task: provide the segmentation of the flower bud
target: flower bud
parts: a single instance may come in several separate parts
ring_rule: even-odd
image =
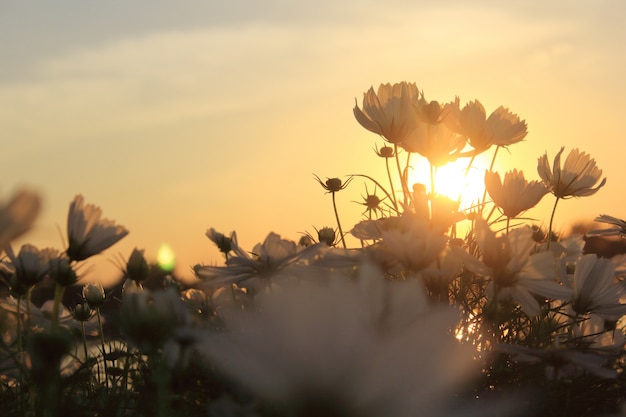
[[[336,236],[334,229],[333,229],[329,227],[324,227],[318,231],[318,238],[319,242],[321,242],[325,243],[329,246],[333,246],[335,244],[335,240]]]
[[[135,248],[131,254],[127,263],[126,272],[126,277],[134,281],[139,282],[144,281],[148,277],[149,271],[149,267],[147,262],[144,256],[144,250],[142,250]]]
[[[83,322],[87,321],[92,317],[93,311],[87,302],[78,303],[75,308],[72,312],[72,317],[79,322]]]
[[[330,178],[325,182],[327,189],[331,192],[337,192],[341,190],[342,188],[342,183],[341,179],[337,178]]]
[[[100,307],[104,304],[105,298],[105,291],[103,287],[100,283],[89,283],[84,286],[82,290],[82,295],[84,300],[91,306],[96,309]]]
[[[376,151],[377,155],[382,158],[386,158],[386,159],[394,157],[395,153],[393,148],[389,146],[383,146],[383,147]]]
[[[310,236],[306,235],[303,235],[299,240],[298,245],[303,247],[307,247],[313,244],[313,241]]]

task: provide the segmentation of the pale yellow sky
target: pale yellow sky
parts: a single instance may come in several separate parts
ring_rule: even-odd
[[[127,4],[113,0],[105,6],[67,2],[0,6],[0,38],[10,40],[0,45],[6,68],[0,69],[1,196],[23,184],[42,192],[46,208],[27,240],[41,246],[63,247],[57,228],[64,230],[69,203],[78,192],[131,231],[128,236],[100,259],[126,258],[136,245],[153,259],[161,242],[170,243],[178,257],[178,273],[189,277],[192,264],[220,262],[219,254],[204,235],[209,226],[225,233],[235,230],[247,250],[273,231],[296,241],[302,232],[335,225],[330,198],[313,179],[313,172],[323,178],[364,172],[382,179],[383,166],[371,149],[383,141],[359,126],[351,114],[354,104],[372,84],[405,81],[415,82],[428,98],[446,102],[458,95],[463,103],[477,98],[490,111],[503,104],[528,122],[528,139],[500,156],[501,169],[521,168],[529,179],[537,179],[536,159],[546,151],[552,159],[561,146],[589,151],[608,178],[607,186],[592,198],[562,202],[557,213],[557,228],[604,213],[625,218],[620,154],[624,137],[620,123],[626,103],[626,48],[625,9],[620,1],[409,2],[317,2],[313,4],[272,0],[261,2],[182,2],[175,7],[166,2]],[[345,193],[337,195],[345,230],[360,219],[361,207],[353,203],[366,189],[356,180]],[[552,201],[547,197],[532,214],[547,223]],[[111,275],[115,269],[94,269],[90,274]]]

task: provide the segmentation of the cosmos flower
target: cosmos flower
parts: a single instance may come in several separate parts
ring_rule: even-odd
[[[594,254],[583,255],[576,265],[574,276],[574,294],[572,300],[572,309],[578,314],[582,315],[588,313],[593,313],[607,320],[617,320],[626,313],[626,304],[620,304],[620,297],[625,295],[623,287],[615,281],[615,264],[609,259],[603,258],[599,258]]]
[[[12,251],[8,252],[10,260],[8,267],[13,270],[15,280],[17,285],[22,285],[26,287],[31,287],[39,283],[49,273],[51,259],[57,255],[57,251],[53,249],[45,249],[41,250],[30,244],[23,244],[17,256],[14,255]]]
[[[606,178],[600,179],[602,175],[602,170],[597,167],[595,160],[585,153],[580,151],[576,148],[571,151],[566,158],[565,162],[561,168],[561,158],[564,148],[562,147],[555,157],[552,168],[549,163],[547,153],[539,158],[537,170],[544,183],[557,198],[562,198],[586,196],[595,194],[606,182]],[[594,187],[600,180],[600,182],[594,189]]]
[[[594,219],[594,221],[609,224],[614,226],[610,228],[588,231],[587,234],[589,236],[619,236],[623,237],[626,236],[626,221],[609,215],[602,214]]]
[[[458,312],[449,307],[429,308],[420,280],[388,281],[378,269],[368,264],[360,266],[358,277],[326,280],[323,274],[317,279],[259,295],[254,302],[259,306],[252,311],[238,310],[226,319],[232,332],[212,336],[196,350],[209,358],[219,370],[259,398],[282,407],[288,415],[431,416],[442,415],[454,387],[465,379],[473,369],[471,347],[457,342],[448,330],[458,318]]]
[[[13,195],[9,201],[5,204],[0,205],[0,253],[10,241],[18,237],[30,229],[40,210],[41,204],[41,200],[38,194],[25,190],[20,190]]]
[[[128,230],[122,226],[116,225],[114,221],[101,218],[102,210],[98,207],[91,204],[84,205],[84,199],[82,195],[77,195],[70,206],[67,225],[69,245],[67,252],[68,257],[73,261],[81,261],[101,252],[117,242],[128,234]]]
[[[416,116],[413,106],[421,98],[421,94],[414,83],[401,82],[396,84],[381,84],[376,93],[372,87],[364,94],[362,111],[356,104],[353,111],[356,119],[366,129],[381,136],[391,143],[398,144],[405,140],[415,127],[416,121]]]
[[[461,152],[467,143],[465,138],[450,129],[444,123],[434,124],[430,124],[418,121],[413,133],[409,136],[400,144],[402,148],[409,152],[414,152],[418,153],[427,159],[432,166],[439,167],[467,155]]]
[[[502,182],[500,176],[497,172],[487,171],[485,174],[485,185],[488,192],[496,206],[501,209],[502,213],[507,217],[512,218],[517,216],[521,213],[535,206],[542,198],[548,192],[548,188],[542,183],[538,181],[533,181],[529,182],[525,179],[522,171],[518,171],[515,169],[506,173]]]
[[[529,227],[522,227],[514,229],[505,235],[497,236],[495,232],[491,231],[486,221],[482,219],[477,219],[475,229],[476,237],[482,256],[483,267],[470,263],[466,264],[467,268],[474,272],[492,279],[489,285],[488,292],[500,299],[510,297],[519,304],[525,313],[532,317],[541,313],[539,304],[534,295],[561,300],[567,300],[571,299],[573,291],[560,285],[556,281],[556,261],[552,252],[545,252],[532,253],[535,243],[532,237],[533,230]]]
[[[501,106],[496,109],[487,117],[486,112],[483,106],[477,99],[466,104],[461,110],[457,110],[455,118],[450,119],[454,122],[448,124],[459,133],[468,138],[469,143],[476,151],[481,152],[486,150],[493,145],[505,147],[520,141],[527,135],[527,127],[525,122],[505,108]]]
[[[214,286],[230,285],[232,283],[242,283],[256,277],[266,284],[275,276],[279,274],[285,269],[317,253],[320,245],[312,245],[304,248],[289,240],[283,239],[277,233],[270,233],[263,242],[256,245],[253,249],[251,254],[240,248],[237,243],[236,235],[234,232],[230,247],[234,254],[228,258],[225,266],[200,266],[195,268],[195,273],[197,277],[204,280],[207,285]],[[249,282],[245,285],[258,285],[258,282]]]
[[[430,223],[421,219],[410,213],[405,213],[400,219],[401,224],[399,228],[392,228],[381,231],[382,241],[379,245],[383,254],[384,253],[389,261],[398,262],[413,272],[417,272],[430,265],[445,248],[447,237],[430,227]]]

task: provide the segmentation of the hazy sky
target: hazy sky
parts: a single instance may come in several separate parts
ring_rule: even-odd
[[[591,221],[600,212],[626,218],[622,157],[624,147],[623,114],[626,109],[626,12],[622,1],[406,1],[302,2],[282,0],[250,1],[116,1],[98,2],[60,1],[0,1],[0,118],[2,149],[0,153],[1,197],[24,184],[42,192],[46,208],[27,240],[41,246],[64,247],[58,228],[64,232],[69,203],[78,192],[131,232],[102,259],[124,259],[136,245],[153,259],[160,244],[167,241],[177,253],[179,273],[188,276],[192,264],[220,262],[219,254],[203,233],[211,226],[225,233],[236,230],[243,247],[250,249],[272,231],[294,240],[315,227],[335,226],[330,198],[313,179],[313,172],[323,178],[363,173],[381,177],[383,167],[371,148],[383,141],[357,124],[351,110],[371,85],[404,80],[417,83],[429,100],[450,101],[458,94],[462,103],[478,98],[489,112],[503,104],[528,122],[529,136],[500,159],[499,169],[521,168],[529,179],[537,179],[536,159],[546,151],[551,159],[562,146],[590,152],[609,179],[605,188],[591,198],[561,202],[557,214],[557,228],[577,220]],[[358,220],[362,207],[354,203],[366,189],[358,180],[337,197],[346,230]],[[553,200],[547,197],[532,214],[546,225]]]

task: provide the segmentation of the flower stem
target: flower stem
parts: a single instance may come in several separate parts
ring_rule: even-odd
[[[397,212],[397,201],[396,197],[392,178],[389,165],[389,161],[388,158],[385,158],[385,162],[387,174],[390,185],[392,200],[394,207],[394,208]]]
[[[332,199],[334,211],[336,219],[338,226],[339,232],[344,249],[345,248],[347,248],[345,241],[343,232],[340,221],[336,204],[335,193],[336,192],[332,192]]]
[[[560,198],[556,197],[555,203],[552,211],[549,224],[549,228],[547,238],[547,249],[551,248],[550,247],[552,235],[553,226],[553,222],[555,215],[556,208]]]
[[[55,288],[54,300],[52,316],[51,323],[51,328],[54,332],[58,328],[59,312],[60,307],[63,296],[65,290],[65,286],[61,285],[60,283],[56,283]]]
[[[105,346],[105,340],[104,338],[102,322],[100,309],[99,306],[96,310],[97,317],[98,319],[99,331],[101,342],[102,352],[103,358],[104,374],[105,372],[104,379],[105,387],[108,387],[108,377],[107,362]]]

